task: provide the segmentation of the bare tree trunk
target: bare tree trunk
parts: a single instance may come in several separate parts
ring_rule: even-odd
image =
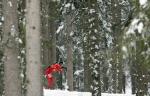
[[[4,63],[4,76],[5,92],[5,96],[21,96],[21,82],[19,74],[19,67],[20,69],[18,58],[18,45],[16,39],[17,41],[18,31],[18,27],[17,5],[17,0],[3,0],[4,12],[4,19],[5,17],[3,29],[4,35],[4,41],[3,39],[4,47],[4,54],[5,58]]]
[[[56,62],[56,26],[55,22],[56,14],[55,12],[58,10],[56,10],[57,8],[57,1],[55,1],[43,0],[42,3],[42,11],[43,9],[42,14],[43,12],[42,19],[42,30],[43,36],[42,34],[43,38],[42,37],[43,42],[42,42],[43,44],[43,56],[42,63],[48,65]]]
[[[51,63],[56,63],[56,26],[55,21],[51,21],[50,24],[50,26],[51,30],[50,28],[51,34]],[[54,10],[53,9],[53,11],[54,11]]]
[[[73,61],[72,52],[72,48],[70,43],[68,43],[67,46],[67,77],[69,89],[71,91],[73,91]]]
[[[89,59],[88,54],[88,52],[86,52],[84,56],[85,60],[84,58],[84,91],[91,92],[91,88],[90,87],[92,83],[92,75],[91,77],[92,71],[88,63],[89,60],[87,59]]]
[[[49,26],[50,30],[49,28],[50,33],[49,31],[50,37],[50,45],[51,43],[50,48],[50,55],[51,59],[50,63],[53,64],[51,63],[56,63],[56,25],[57,27],[56,22],[57,17],[58,19],[57,13],[58,15],[57,11],[58,13],[57,9],[58,5],[57,7],[58,1],[57,0],[55,1],[50,1],[49,6],[49,11],[50,11],[48,15],[50,16],[48,17],[52,19],[49,19]]]
[[[72,40],[70,34],[72,30],[73,32],[73,26],[71,22],[72,17],[70,13],[69,15],[66,15],[65,19],[66,17],[66,25],[67,29],[66,27],[67,37],[66,35],[67,39],[67,80],[69,81],[67,81],[69,89],[69,90],[73,91],[73,59],[72,44]]]
[[[26,4],[27,8],[26,21],[27,19],[26,32],[26,54],[27,70],[27,96],[42,96],[42,74],[41,59],[40,55],[41,57],[40,35],[41,28],[40,23],[40,0],[27,0]]]
[[[49,5],[50,1],[48,0],[42,0],[42,42],[43,44],[42,49],[43,47],[42,56],[43,56],[42,60],[42,64],[45,64],[43,65],[48,66],[50,63],[51,59],[51,55],[49,54],[51,54],[50,49],[50,43],[51,45],[50,40],[50,33],[49,28],[50,30],[49,25]]]
[[[45,68],[46,67],[54,63],[56,63],[56,23],[55,23],[57,16],[56,17],[57,12],[56,14],[57,8],[57,1],[45,0],[43,0],[42,3],[42,58],[43,56],[42,61],[42,65],[43,63]]]
[[[4,64],[2,64],[2,60],[3,54],[2,46],[0,46],[0,83],[1,81],[0,86],[0,96],[2,96],[4,93],[3,94],[4,90],[4,72],[3,74],[4,70]],[[0,0],[0,17],[4,16],[3,15],[2,12],[3,14],[3,8],[2,10],[3,6],[2,8],[3,5],[2,0]],[[0,26],[0,42],[2,42],[2,24]],[[0,19],[0,23],[2,23],[2,19],[1,17]]]

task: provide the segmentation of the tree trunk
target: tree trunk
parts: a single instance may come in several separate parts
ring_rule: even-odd
[[[42,15],[43,13],[42,18],[42,42],[43,44],[42,49],[43,47],[42,56],[43,56],[42,60],[42,64],[46,65],[44,66],[49,66],[50,64],[51,59],[51,55],[49,54],[51,54],[50,49],[51,44],[50,39],[50,33],[49,28],[50,30],[49,25],[49,5],[50,1],[48,0],[42,0]]]
[[[81,14],[85,14],[81,17],[81,23],[82,31],[81,31],[83,35],[83,45],[84,63],[84,90],[92,93],[92,96],[101,96],[101,83],[100,79],[101,75],[101,71],[100,69],[102,64],[104,64],[104,49],[105,45],[103,41],[104,41],[104,33],[102,32],[100,24],[102,23],[99,18],[98,13],[97,6],[98,8],[97,1],[98,0],[88,0],[88,1],[83,3],[85,3],[85,9],[87,9],[83,11],[86,11]]]
[[[73,26],[71,22],[72,17],[71,14],[67,14],[65,18],[66,20],[66,30],[67,34],[66,32],[67,36],[66,35],[67,39],[67,43],[66,41],[67,45],[67,80],[68,86],[70,91],[73,91],[73,59],[72,44],[72,39],[70,35],[71,31],[73,31]]]
[[[122,93],[123,88],[122,83],[123,79],[121,78],[123,77],[122,74],[123,74],[122,69],[121,51],[122,37],[121,26],[120,27],[121,23],[121,7],[119,2],[121,1],[117,0],[111,0],[112,17],[112,23],[111,21],[112,27],[112,39],[113,37],[112,41],[113,45],[112,43],[112,56],[111,54],[112,58],[111,62],[112,66],[112,72],[113,84],[112,88],[113,86],[113,93]]]
[[[51,63],[56,63],[56,27],[55,20],[50,22],[50,26],[51,40]],[[53,9],[52,13],[54,11]]]
[[[3,42],[4,46],[4,58],[5,56],[4,65],[4,76],[5,92],[5,96],[21,96],[21,84],[20,75],[19,77],[20,72],[19,67],[20,69],[18,58],[18,50],[19,52],[17,39],[18,33],[18,27],[17,5],[17,0],[3,0],[4,12],[4,19],[5,17],[3,29],[4,35],[3,39],[4,38]]]
[[[57,3],[59,2],[55,1],[47,0],[43,0],[42,3],[42,58],[43,56],[42,60],[42,64],[44,64],[44,68],[52,64],[57,62],[56,57],[56,21],[57,15],[55,14],[59,14],[57,12],[57,6],[58,8]]]
[[[27,70],[27,96],[42,96],[42,80],[41,76],[42,78],[41,57],[41,53],[40,38],[41,34],[40,33],[41,30],[40,29],[40,0],[27,0],[26,4],[27,8],[26,21],[27,21],[26,26],[26,54]]]
[[[0,86],[0,96],[2,96],[4,91],[4,72],[3,74],[4,70],[4,64],[2,62],[3,53],[2,46],[0,46],[0,83],[1,81]],[[2,40],[2,18],[0,18],[0,24],[1,22],[0,29],[0,42],[2,42],[1,38]],[[2,5],[3,6],[2,0],[0,0],[0,17],[4,16],[3,15],[2,13],[3,13]]]
[[[69,89],[71,91],[73,91],[73,62],[72,51],[72,47],[70,43],[68,43],[67,46],[67,77]]]
[[[56,25],[55,21],[57,20],[55,20],[57,16],[56,17],[57,7],[57,1],[55,1],[43,0],[42,3],[42,14],[43,12],[42,19],[42,35],[43,39],[42,37],[43,43],[42,41],[43,45],[43,52],[42,50],[43,54],[42,52],[43,57],[42,59],[42,63],[48,66],[49,65],[53,63],[56,63]]]

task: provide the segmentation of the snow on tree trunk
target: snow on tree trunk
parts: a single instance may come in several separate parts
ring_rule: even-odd
[[[130,94],[132,94],[132,83],[131,79],[130,70],[128,65],[124,66],[126,67],[125,74],[125,93]]]
[[[15,40],[18,40],[18,23],[17,16],[18,18],[17,11],[17,0],[3,0],[4,12],[4,22],[3,31],[4,33],[3,38],[4,38],[2,42],[3,42],[4,50],[4,80],[5,88],[4,86],[5,92],[5,96],[21,96],[21,83],[19,73],[20,70],[18,69],[20,68],[18,58],[18,51],[19,53],[18,45],[18,41]]]
[[[112,18],[111,22],[112,26],[111,24],[112,34],[111,32],[112,36],[112,49],[111,47],[112,51],[111,55],[112,61],[111,59],[112,69],[112,75],[113,81],[112,79],[113,85],[112,83],[113,90],[112,88],[113,93],[122,93],[123,86],[122,77],[123,77],[122,74],[123,76],[122,67],[121,49],[122,41],[122,35],[123,33],[121,31],[121,8],[120,1],[118,0],[111,0],[111,9],[113,9],[112,12]]]

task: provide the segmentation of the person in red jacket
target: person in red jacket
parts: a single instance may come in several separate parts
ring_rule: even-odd
[[[48,88],[51,88],[49,89],[54,88],[55,84],[55,79],[53,75],[53,74],[59,72],[57,73],[61,73],[63,70],[61,64],[57,63],[55,63],[45,69],[44,74],[48,82]]]

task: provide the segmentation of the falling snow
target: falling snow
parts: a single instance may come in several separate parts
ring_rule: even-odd
[[[64,6],[67,8],[71,6],[71,3],[68,3]]]
[[[8,1],[9,6],[12,7],[12,2],[10,1]]]

